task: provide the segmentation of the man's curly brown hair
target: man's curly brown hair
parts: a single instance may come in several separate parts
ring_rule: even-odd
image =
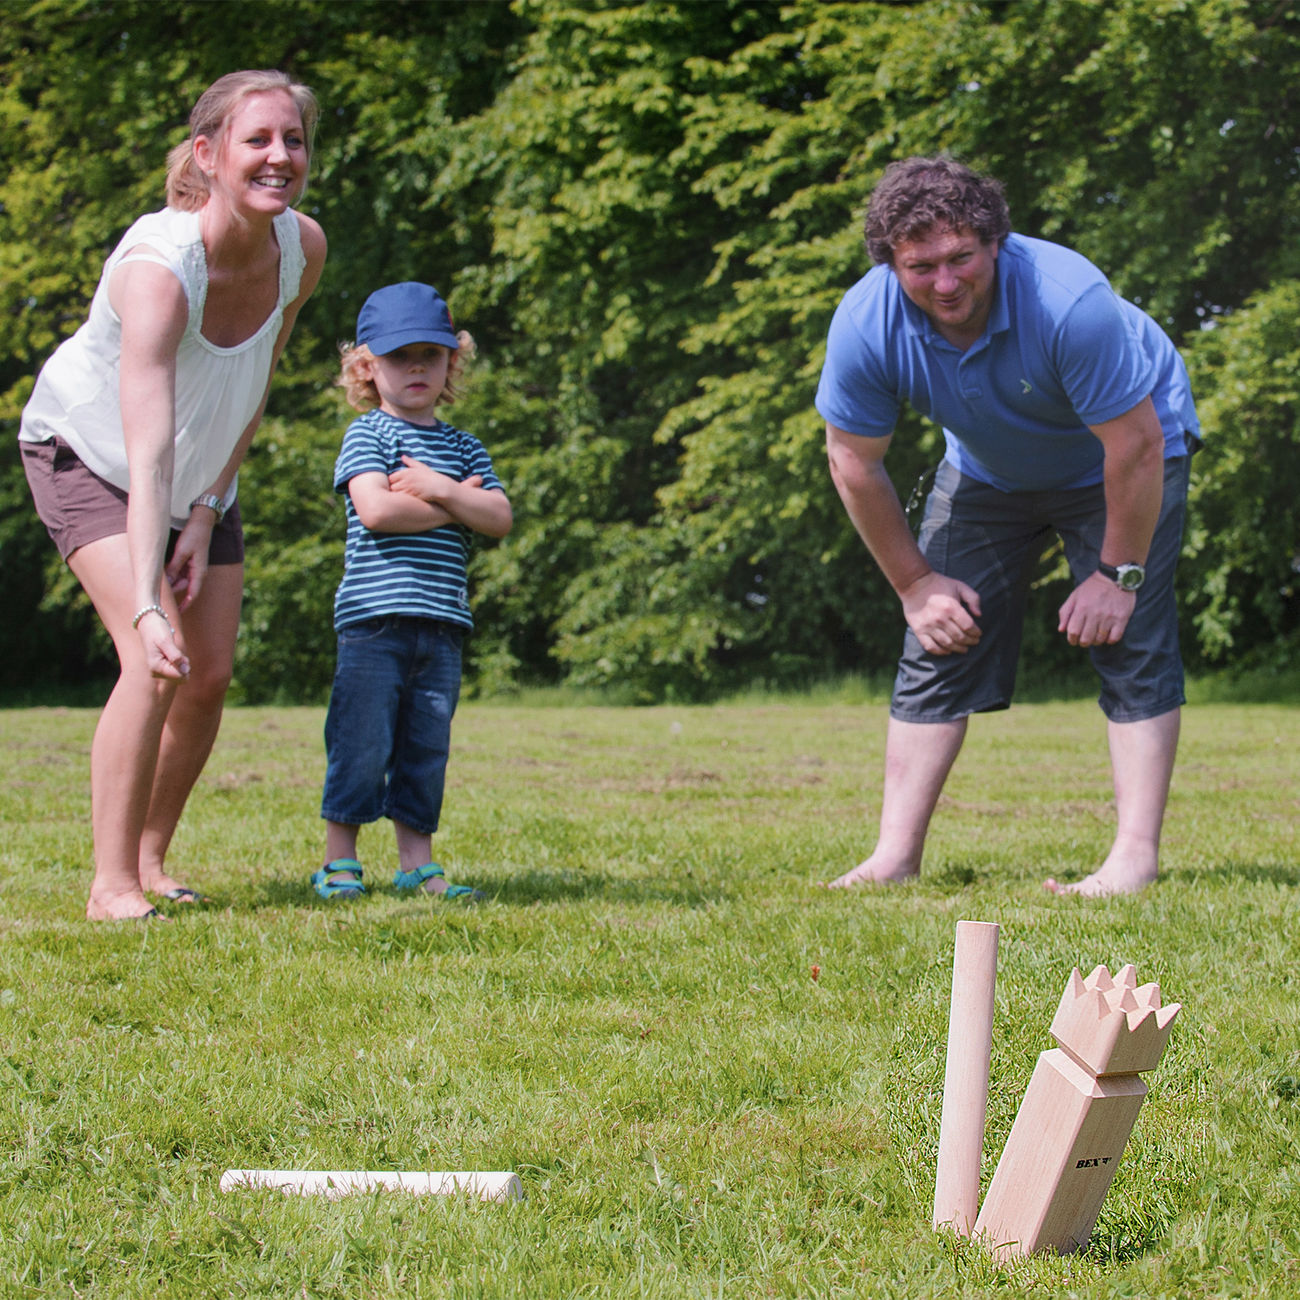
[[[1001,183],[991,177],[981,175],[951,157],[941,155],[933,157],[915,156],[889,165],[871,195],[864,225],[867,248],[873,262],[893,265],[894,248],[900,243],[920,237],[932,229],[972,230],[984,244],[1002,244],[1011,231],[1010,216]]]

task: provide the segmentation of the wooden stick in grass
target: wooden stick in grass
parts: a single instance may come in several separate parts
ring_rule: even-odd
[[[969,1236],[978,1216],[980,1169],[986,1118],[999,929],[996,923],[959,921],[956,930],[947,1058],[942,1106],[933,1215],[935,1229],[948,1225],[961,1236]]]

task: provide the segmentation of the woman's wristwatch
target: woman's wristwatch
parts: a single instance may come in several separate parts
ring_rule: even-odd
[[[211,493],[207,493],[195,498],[191,503],[191,510],[197,506],[203,506],[212,509],[216,515],[216,521],[219,525],[226,512],[226,507],[221,497]]]

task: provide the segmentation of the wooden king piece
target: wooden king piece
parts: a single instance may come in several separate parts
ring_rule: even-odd
[[[1137,1075],[1158,1065],[1181,1004],[1162,1005],[1157,983],[1137,987],[1134,967],[1128,964],[1112,977],[1105,966],[1098,966],[1085,981],[1075,968],[1049,1031],[1059,1045],[1040,1056],[973,1230],[997,1256],[1005,1258],[1049,1250],[1067,1254],[1086,1247],[1148,1087]]]

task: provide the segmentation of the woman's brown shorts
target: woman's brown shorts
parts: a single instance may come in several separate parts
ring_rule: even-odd
[[[37,512],[64,560],[80,547],[103,538],[126,533],[127,493],[94,474],[60,437],[42,443],[20,442],[23,464]],[[212,531],[208,561],[210,566],[240,564],[245,556],[239,506],[237,499]],[[179,534],[173,528],[168,546],[168,557]]]

